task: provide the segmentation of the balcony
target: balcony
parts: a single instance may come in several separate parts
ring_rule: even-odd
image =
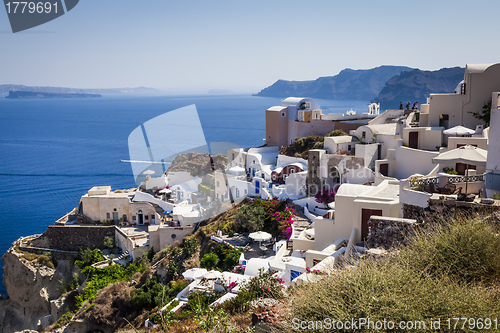
[[[434,177],[413,177],[408,179],[409,188],[413,190],[422,192],[443,194],[448,195],[452,195],[462,193],[467,193],[480,194],[484,186],[485,174],[464,176],[465,175],[452,175],[441,173]]]

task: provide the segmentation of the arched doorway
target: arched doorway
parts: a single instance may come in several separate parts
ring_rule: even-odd
[[[144,218],[142,210],[139,210],[137,215],[138,217],[138,223],[139,225],[143,225],[144,223]]]

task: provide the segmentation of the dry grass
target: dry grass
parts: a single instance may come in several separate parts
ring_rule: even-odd
[[[351,268],[338,271],[335,275],[326,277],[318,282],[305,284],[296,288],[292,300],[290,319],[319,321],[328,318],[339,320],[348,320],[360,318],[369,318],[373,320],[391,320],[395,322],[410,320],[427,320],[439,318],[467,317],[472,318],[498,318],[500,311],[500,240],[495,227],[480,220],[464,220],[456,219],[445,225],[442,224],[420,231],[412,241],[397,254],[380,261],[366,260]]]

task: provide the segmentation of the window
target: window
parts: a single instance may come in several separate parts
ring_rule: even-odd
[[[128,222],[128,220],[127,215],[124,214],[122,218],[123,220],[123,222]]]
[[[248,190],[246,188],[244,191],[245,196],[246,195],[248,194]]]
[[[151,215],[151,220],[155,220],[155,215]]]
[[[116,210],[118,209],[114,208],[114,212],[118,211]]]
[[[295,169],[291,168],[290,170],[290,174],[291,174],[295,173]]]
[[[362,133],[362,137],[366,138],[366,133],[364,130]]]
[[[220,187],[220,183],[218,180],[216,183],[217,188],[218,187]]]
[[[441,114],[439,118],[439,127],[441,127],[448,128],[449,120],[449,115],[447,114]]]
[[[107,220],[108,219],[110,219],[110,213],[106,213]]]
[[[145,220],[148,220],[149,219],[149,215],[145,215]]]
[[[281,115],[283,117],[285,117],[285,112],[282,112]]]
[[[292,280],[293,280],[302,274],[303,273],[293,270],[290,271],[291,279]]]
[[[136,215],[132,216],[132,220],[135,221],[136,221],[136,216],[134,216]]]
[[[271,136],[269,136],[269,139],[271,139]]]
[[[236,188],[236,198],[239,198],[240,196],[240,192],[238,188]]]
[[[235,154],[233,152],[232,154],[232,160],[236,159],[235,158]]]
[[[351,151],[352,147],[351,149],[351,145],[348,145],[348,151]]]

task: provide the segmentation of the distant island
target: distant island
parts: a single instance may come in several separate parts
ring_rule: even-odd
[[[15,91],[34,92],[41,93],[64,94],[90,94],[113,95],[158,95],[163,93],[156,89],[144,87],[128,88],[119,88],[97,89],[83,89],[62,87],[40,86],[30,86],[11,84],[0,85],[0,96],[8,96],[10,91]]]
[[[10,99],[42,99],[65,98],[95,98],[102,97],[102,95],[98,94],[74,93],[51,93],[43,92],[21,91],[10,91],[8,96],[4,97]]]

